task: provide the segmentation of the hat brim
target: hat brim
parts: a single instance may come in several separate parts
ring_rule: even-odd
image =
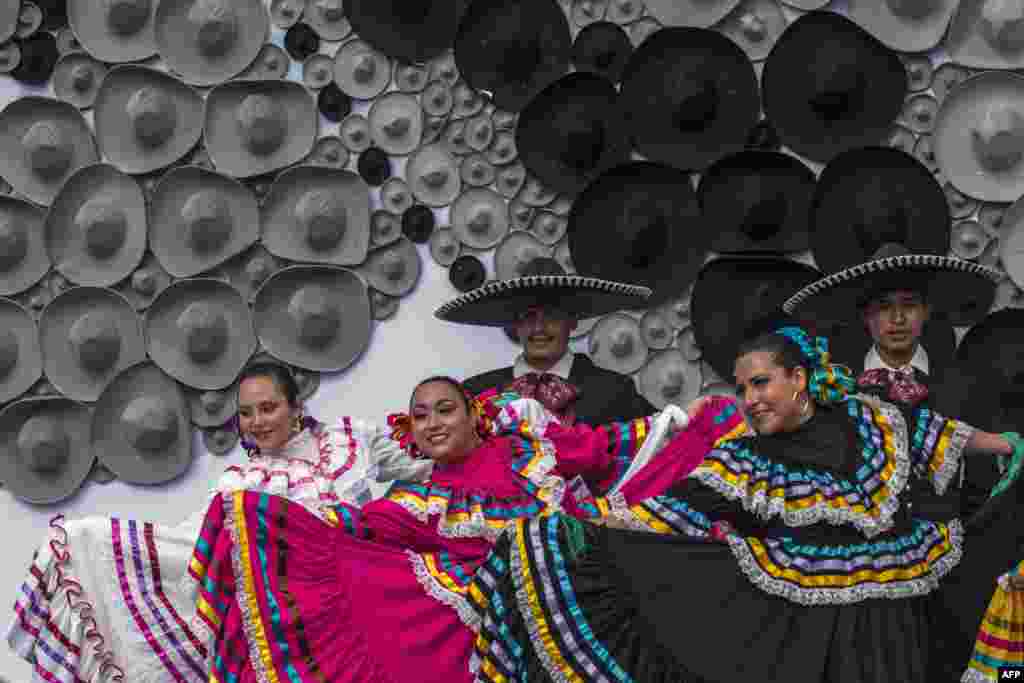
[[[43,226],[45,215],[42,210],[27,202],[7,196],[0,196],[0,215],[9,215],[22,230],[26,245],[26,251],[23,259],[13,267],[0,273],[0,296],[9,296],[21,293],[36,284],[49,272],[51,265],[43,238]]]
[[[188,18],[193,4],[192,0],[162,0],[157,3],[154,23],[155,39],[158,50],[170,69],[176,72],[189,85],[206,86],[215,85],[239,74],[255,60],[268,36],[270,24],[268,11],[263,0],[229,0],[235,10],[236,26],[235,41],[227,53],[214,59],[203,56],[195,47],[195,24]]]
[[[124,482],[143,485],[157,485],[176,479],[187,471],[194,457],[189,407],[183,389],[152,362],[147,361],[135,365],[121,372],[103,392],[95,405],[92,418],[92,447],[100,462]],[[128,441],[120,423],[123,408],[136,398],[159,396],[171,405],[176,415],[176,435],[171,448],[155,453],[141,451]]]
[[[234,81],[212,88],[207,95],[204,118],[204,142],[209,156],[217,170],[237,178],[244,178],[266,174],[296,163],[307,157],[313,148],[319,121],[315,103],[301,84],[282,80]],[[280,104],[286,119],[284,123],[285,138],[277,149],[267,155],[256,155],[247,150],[236,117],[237,109],[247,95],[267,95]]]
[[[203,122],[203,101],[198,92],[169,75],[153,69],[131,65],[123,65],[111,69],[103,80],[95,99],[94,110],[97,143],[102,154],[107,161],[124,172],[134,174],[148,173],[165,167],[179,160],[195,147],[201,137]],[[172,136],[156,148],[149,148],[142,144],[133,133],[133,124],[127,113],[128,102],[143,87],[148,87],[166,94],[173,104],[176,119]]]
[[[8,299],[0,299],[0,329],[8,330],[14,334],[17,343],[18,355],[15,366],[5,375],[0,378],[0,402],[5,402],[17,398],[29,390],[36,381],[42,377],[43,365],[36,322],[28,311],[16,302]]]
[[[369,346],[371,330],[370,302],[366,283],[356,273],[340,267],[320,265],[316,266],[292,266],[279,271],[265,281],[254,297],[253,304],[257,335],[262,346],[274,357],[284,362],[304,369],[325,372],[340,371],[352,364]],[[287,310],[291,296],[305,285],[318,285],[330,291],[343,318],[336,337],[323,348],[312,349],[302,343],[298,336],[297,324]]]
[[[722,253],[761,252],[799,252],[810,248],[809,216],[816,180],[814,172],[794,156],[776,152],[747,150],[724,158],[714,163],[701,177],[697,194],[704,220],[718,228],[709,245],[711,251]],[[756,210],[760,201],[784,201],[783,220],[775,225],[774,234],[754,235],[744,232],[743,225],[750,211]]]
[[[215,279],[197,278],[177,282],[169,286],[156,298],[147,311],[144,320],[148,354],[161,370],[188,387],[204,390],[220,390],[234,382],[256,347],[252,315],[240,292],[227,283]],[[228,338],[220,355],[209,362],[196,362],[188,353],[187,342],[176,321],[188,305],[200,301],[208,303],[224,315],[227,322]]]
[[[11,403],[0,414],[0,481],[15,497],[33,504],[52,504],[65,500],[74,494],[86,480],[96,458],[95,451],[87,446],[90,436],[90,416],[88,408],[63,397],[45,397],[28,399]],[[68,437],[69,457],[67,464],[56,472],[35,472],[24,465],[19,458],[17,442],[19,430],[26,420],[38,414],[47,412],[60,416],[58,420]]]
[[[437,318],[451,322],[475,325],[504,327],[515,323],[517,316],[532,306],[548,304],[556,306],[580,319],[590,318],[625,309],[635,309],[644,306],[650,293],[649,288],[576,275],[545,275],[524,277],[489,283],[468,292],[446,303],[434,312]]]
[[[147,208],[143,191],[135,179],[106,164],[95,164],[81,169],[71,176],[55,198],[44,220],[44,239],[48,255],[56,270],[77,285],[104,287],[114,285],[129,276],[141,262],[145,253],[147,238]],[[83,204],[101,194],[111,196],[113,205],[122,209],[126,224],[126,231],[122,245],[111,258],[101,260],[89,255],[82,236],[75,228],[75,219]]]
[[[924,277],[929,307],[934,311],[948,316],[954,325],[963,326],[972,324],[986,315],[994,300],[996,283],[1003,277],[999,271],[969,261],[943,256],[912,254],[873,260],[845,269],[809,284],[789,298],[783,305],[785,313],[826,320],[844,320],[855,314],[866,293],[881,291],[898,285],[900,275]],[[919,279],[910,281],[915,285],[921,283]]]
[[[124,297],[109,289],[90,287],[76,287],[59,294],[44,309],[39,320],[39,337],[46,376],[58,391],[75,401],[90,402],[96,401],[105,387],[122,369],[146,359],[146,355],[140,319],[132,306]],[[102,372],[93,372],[80,365],[70,339],[70,329],[79,318],[88,313],[107,313],[115,321],[120,344],[116,360]]]
[[[317,166],[298,166],[282,172],[275,180],[260,212],[262,243],[271,254],[288,260],[346,266],[360,264],[366,260],[370,244],[370,188],[360,176],[350,171]],[[345,209],[344,233],[338,243],[331,250],[316,250],[308,243],[306,231],[297,223],[294,212],[297,203],[307,192],[322,190],[340,200]]]
[[[887,137],[890,127],[901,112],[908,87],[905,68],[897,55],[865,30],[842,15],[828,11],[811,11],[797,18],[782,34],[765,61],[761,81],[765,115],[774,125],[785,146],[805,158],[824,164],[842,151],[876,144]],[[815,112],[810,104],[815,94],[814,71],[808,68],[808,55],[815,55],[812,65],[827,61],[831,56],[823,52],[823,46],[828,49],[845,50],[844,62],[857,65],[864,77],[865,89],[860,111],[834,121],[826,121]],[[828,41],[822,42],[822,36],[828,36]]]
[[[754,257],[722,257],[707,263],[696,278],[691,295],[690,313],[696,346],[700,349],[702,359],[724,380],[732,381],[736,352],[744,338],[749,334],[752,325],[777,311],[784,301],[802,287],[820,277],[820,271],[804,263],[784,258]]]
[[[0,114],[0,175],[11,185],[14,190],[36,204],[49,206],[68,179],[81,168],[98,162],[99,158],[91,129],[79,110],[73,104],[43,97],[28,96],[18,98],[9,103]],[[32,125],[41,120],[52,120],[58,122],[66,139],[71,147],[71,160],[66,171],[60,175],[45,179],[35,174],[26,163],[22,139]]]
[[[172,169],[161,178],[154,191],[150,205],[150,248],[162,267],[171,275],[178,278],[189,278],[220,265],[257,242],[260,236],[260,213],[256,198],[248,188],[232,178],[194,165]],[[213,192],[227,203],[231,226],[227,241],[214,250],[199,252],[191,248],[183,235],[181,210],[192,195],[199,192]]]
[[[644,157],[680,168],[699,171],[723,156],[743,149],[749,132],[757,122],[761,105],[757,74],[751,61],[738,45],[720,33],[708,29],[676,27],[659,30],[642,43],[630,58],[623,73],[620,95],[633,145]],[[673,121],[674,110],[679,106],[677,82],[707,79],[714,88],[715,110],[699,129],[683,130]]]
[[[917,254],[946,255],[950,248],[950,212],[945,193],[933,174],[915,158],[897,149],[878,147],[868,147],[849,151],[836,156],[824,169],[818,179],[810,209],[811,247],[817,266],[825,273],[833,273],[869,261],[885,243],[894,242]],[[887,234],[886,214],[873,215],[874,207],[891,205],[903,212],[905,233]],[[877,229],[878,233],[864,234]]]
[[[942,172],[959,191],[968,196],[991,202],[1014,202],[1024,194],[1024,163],[1019,162],[1005,171],[993,171],[982,165],[975,150],[973,138],[978,125],[985,117],[991,102],[1000,102],[1019,111],[1024,107],[1024,76],[1003,72],[984,72],[967,78],[947,95],[936,116],[933,134],[935,160]]]
[[[123,36],[111,31],[108,21],[108,12],[104,10],[104,6],[86,2],[69,2],[67,9],[67,17],[70,28],[83,49],[98,60],[108,63],[119,63],[141,61],[157,54],[157,46],[154,28],[157,2],[149,3],[149,15],[142,27],[136,32]]]
[[[943,0],[944,4],[920,19],[902,17],[892,12],[890,5],[886,0],[850,0],[848,9],[850,18],[878,39],[888,48],[902,52],[924,52],[936,47],[941,40],[959,3],[959,0]]]

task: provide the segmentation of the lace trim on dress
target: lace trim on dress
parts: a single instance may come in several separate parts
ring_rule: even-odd
[[[412,565],[416,578],[425,591],[435,599],[456,611],[461,621],[474,632],[478,632],[480,625],[480,616],[472,607],[465,597],[442,586],[431,574],[424,560],[419,554],[407,549],[406,553]]]
[[[872,462],[867,442],[864,447],[866,469],[861,466],[855,482],[830,480],[826,483],[815,479],[799,482],[791,481],[785,467],[760,456],[744,457],[739,442],[728,442],[713,450],[691,476],[728,499],[740,502],[744,509],[764,520],[779,516],[788,526],[806,526],[823,521],[835,525],[850,524],[870,538],[892,527],[893,515],[900,507],[899,495],[906,486],[911,469],[907,425],[896,407],[868,396],[859,395],[850,399],[858,413],[862,440],[870,442],[882,462]],[[731,463],[741,474],[727,478],[732,472]],[[875,491],[867,490],[867,485],[875,486]],[[877,424],[879,420],[885,423],[884,427]]]
[[[829,588],[806,588],[775,577],[764,570],[758,562],[745,538],[732,534],[728,536],[727,541],[736,558],[743,573],[756,587],[769,594],[784,598],[798,604],[811,606],[818,605],[852,604],[868,599],[900,599],[924,595],[936,589],[941,579],[961,561],[963,549],[963,528],[959,519],[953,519],[947,525],[950,549],[938,560],[930,562],[926,573],[919,578],[896,581],[890,583],[864,582],[849,587]]]
[[[940,495],[944,494],[953,478],[959,471],[967,443],[976,430],[971,426],[959,421],[953,421],[953,428],[949,438],[949,442],[944,448],[942,462],[933,474],[933,483],[936,493]]]

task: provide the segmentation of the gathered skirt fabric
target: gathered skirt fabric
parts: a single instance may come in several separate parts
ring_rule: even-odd
[[[474,658],[479,681],[602,681],[650,683],[729,683],[745,680],[786,683],[953,683],[963,674],[996,579],[1024,556],[1024,521],[1021,517],[1021,484],[1017,483],[965,523],[963,558],[932,593],[905,598],[871,598],[848,604],[803,605],[762,591],[745,576],[728,545],[713,541],[602,527],[553,516],[517,523],[495,549],[495,558],[484,565],[471,592],[482,623]]]

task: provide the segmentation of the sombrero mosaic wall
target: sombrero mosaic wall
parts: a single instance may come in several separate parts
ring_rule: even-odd
[[[650,286],[652,306],[581,323],[574,342],[603,366],[633,375],[652,404],[683,403],[729,372],[723,336],[820,274],[869,257],[879,242],[905,242],[912,250],[956,255],[1007,270],[991,308],[1019,307],[1024,274],[1018,199],[1024,192],[1024,76],[1024,7],[996,0],[790,0],[571,0],[413,2],[389,0],[130,0],[83,2],[0,0],[0,70],[33,93],[7,102],[0,117],[0,401],[7,412],[4,460],[24,450],[41,477],[60,461],[51,411],[103,413],[140,452],[175,448],[174,407],[180,405],[212,454],[232,450],[233,379],[253,354],[266,353],[295,366],[308,397],[323,373],[342,371],[357,362],[428,269],[445,269],[452,297],[490,280],[512,277],[535,256],[554,256],[568,271]],[[830,161],[910,169],[866,186],[861,223],[828,205],[816,177]],[[75,471],[59,494],[29,501],[52,504],[88,480],[156,484],[182,474],[191,453],[156,472],[136,474],[100,457]],[[909,176],[923,168],[944,194],[945,207],[909,211],[884,189],[905,182],[908,201],[925,201]],[[829,231],[861,230],[859,243],[838,258]],[[134,390],[143,371],[152,375],[147,395]],[[891,225],[898,234],[872,233],[871,223]],[[872,145],[903,151],[893,158]]]

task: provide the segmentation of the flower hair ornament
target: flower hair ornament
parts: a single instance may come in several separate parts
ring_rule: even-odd
[[[831,363],[827,339],[823,337],[812,337],[802,328],[795,326],[788,326],[778,329],[775,333],[785,337],[798,346],[803,357],[808,363],[810,370],[808,381],[808,393],[815,402],[821,405],[833,405],[843,402],[856,387],[856,382],[851,370],[845,366]]]
[[[484,392],[475,398],[464,390],[464,394],[469,404],[471,413],[475,416],[475,431],[482,440],[486,440],[494,434],[494,418],[497,414],[498,410],[492,399],[499,395],[493,389]],[[412,457],[421,459],[426,457],[420,450],[413,440],[411,416],[404,412],[400,412],[387,415],[387,423],[391,431],[390,437],[399,443],[400,447]]]

